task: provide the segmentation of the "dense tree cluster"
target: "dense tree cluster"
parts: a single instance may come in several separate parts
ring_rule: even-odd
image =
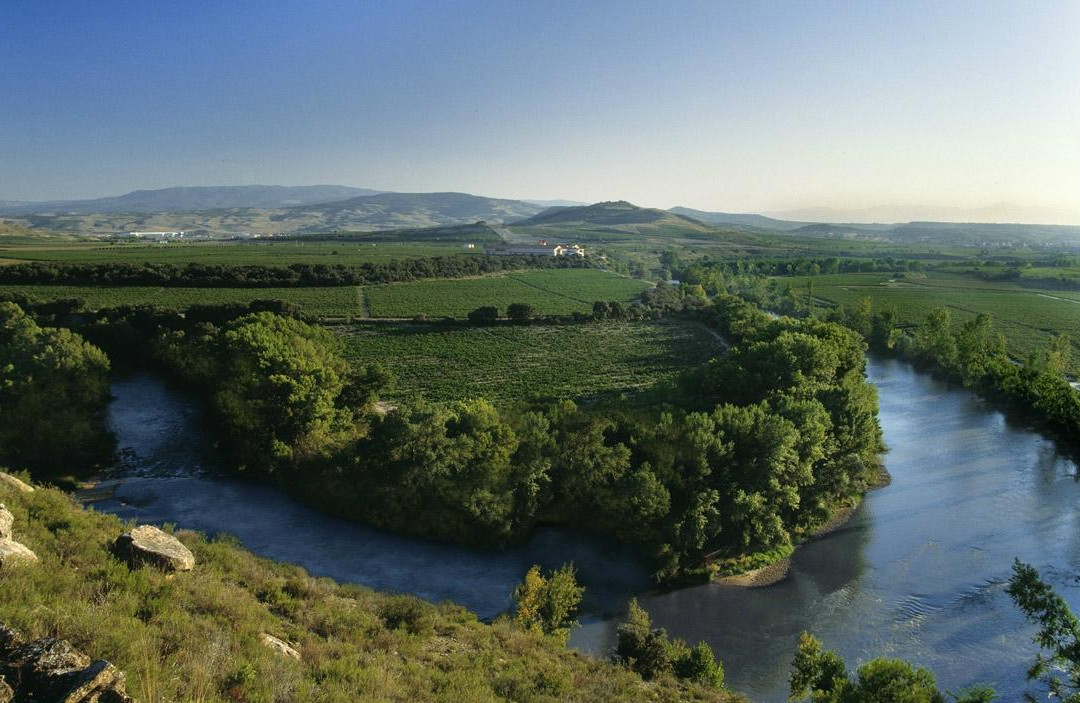
[[[108,379],[109,361],[103,352],[67,329],[41,327],[18,306],[9,302],[0,304],[0,464],[29,469],[48,475],[83,470],[108,457],[111,443],[103,421],[104,408],[109,398]]]
[[[840,326],[818,321],[774,320],[732,297],[715,301],[704,318],[735,343],[729,358],[712,361],[687,384],[686,409],[653,413],[595,413],[568,401],[501,407],[478,398],[445,405],[406,403],[383,414],[369,412],[384,375],[375,367],[349,375],[329,335],[298,320],[280,320],[266,313],[243,317],[221,326],[203,325],[164,336],[158,344],[160,359],[208,392],[237,461],[251,470],[267,469],[327,509],[396,530],[465,543],[499,545],[520,538],[539,522],[581,526],[638,544],[656,558],[658,577],[666,578],[753,553],[772,559],[788,553],[794,541],[827,518],[831,510],[861,493],[878,473],[874,457],[881,447],[874,392],[863,377],[862,340]]]
[[[772,276],[802,276],[862,272],[887,272],[920,271],[929,266],[919,259],[886,257],[874,259],[830,257],[812,258],[807,257],[774,259],[763,258],[722,260],[714,261],[706,259],[684,264],[675,255],[661,256],[661,262],[673,276],[683,283],[698,284],[716,283],[717,278],[745,275]]]
[[[31,284],[66,285],[208,287],[271,287],[363,285],[411,281],[430,278],[452,278],[481,275],[528,268],[584,268],[592,265],[581,257],[523,256],[462,255],[422,257],[375,263],[371,262],[353,265],[325,264],[293,264],[285,266],[143,263],[94,263],[28,262],[0,268],[0,284],[26,285]]]

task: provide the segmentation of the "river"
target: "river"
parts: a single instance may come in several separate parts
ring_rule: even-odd
[[[1080,486],[1074,478],[1078,466],[1034,429],[1016,424],[970,392],[950,386],[895,360],[870,359],[869,376],[879,389],[891,485],[870,493],[845,528],[797,549],[787,580],[761,590],[704,585],[660,593],[650,592],[646,565],[626,549],[602,540],[556,529],[541,529],[526,544],[500,552],[470,550],[402,537],[316,513],[274,489],[223,477],[194,401],[150,375],[138,374],[115,381],[109,419],[124,455],[117,473],[92,495],[94,508],[153,523],[169,522],[210,533],[229,532],[258,554],[303,565],[314,574],[391,591],[410,592],[432,601],[453,600],[488,618],[508,608],[513,586],[533,562],[552,567],[572,559],[587,590],[583,624],[572,636],[572,646],[602,654],[611,644],[618,615],[635,593],[658,625],[690,641],[707,640],[724,663],[729,685],[761,701],[785,701],[790,660],[800,631],[809,630],[854,663],[876,656],[899,656],[934,670],[943,689],[982,681],[996,685],[1004,700],[1016,700],[1028,689],[1023,676],[1035,653],[1032,632],[1004,591],[1014,556],[1035,565],[1075,607],[1080,606]]]

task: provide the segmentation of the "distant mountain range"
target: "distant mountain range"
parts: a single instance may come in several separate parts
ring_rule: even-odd
[[[982,244],[1080,244],[1080,227],[1031,224],[1001,224],[938,222],[908,222],[900,224],[858,223],[839,217],[831,222],[816,222],[812,218],[837,211],[799,211],[806,219],[782,219],[754,213],[711,212],[682,207],[666,210],[640,207],[623,200],[586,204],[569,201],[536,201],[492,198],[463,193],[399,193],[332,185],[313,186],[245,186],[185,187],[138,191],[111,198],[40,202],[0,201],[0,213],[9,231],[38,231],[100,236],[135,231],[182,230],[213,235],[298,235],[339,232],[381,232],[400,229],[442,228],[483,222],[509,226],[521,238],[558,238],[598,242],[644,237],[735,238],[739,235],[779,235],[796,237],[869,239],[902,243]],[[442,238],[446,233],[427,233]]]
[[[0,201],[0,207],[8,214],[40,214],[47,213],[65,214],[179,212],[239,208],[277,208],[331,201],[381,193],[374,190],[332,185],[300,186],[251,186],[176,187],[154,190],[139,190],[119,196],[84,200],[64,200],[37,202]]]
[[[840,209],[815,207],[763,213],[772,218],[813,223],[865,223],[898,224],[930,221],[950,223],[1016,223],[1039,224],[1068,223],[1080,224],[1080,209],[1068,210],[1057,208],[1018,205],[1010,203],[997,203],[992,205],[968,208],[915,205],[893,205],[856,209]]]
[[[397,227],[428,227],[469,223],[479,221],[507,222],[529,217],[543,210],[542,206],[523,201],[482,197],[463,193],[446,192],[442,193],[380,193],[331,202],[287,208],[272,217],[276,221],[285,223],[294,222],[303,228],[317,227],[335,229],[347,229],[351,227],[386,229]]]

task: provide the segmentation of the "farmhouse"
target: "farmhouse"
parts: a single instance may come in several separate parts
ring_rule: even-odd
[[[505,244],[487,249],[487,253],[495,255],[525,255],[548,256],[565,256],[570,255],[585,256],[585,250],[578,245],[550,245],[543,240],[537,245],[523,245]]]

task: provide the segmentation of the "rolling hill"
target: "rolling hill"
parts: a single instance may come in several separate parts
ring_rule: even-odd
[[[775,219],[758,214],[748,213],[729,213],[704,211],[678,206],[669,209],[670,212],[687,217],[709,224],[739,227],[748,227],[758,229],[777,231],[790,231],[798,228],[806,223]]]
[[[357,229],[361,230],[432,227],[468,223],[479,221],[504,222],[530,217],[540,212],[543,207],[522,201],[492,198],[452,192],[436,193],[384,193],[319,204],[287,208],[271,216],[274,221],[285,223],[295,223],[297,231],[321,229]]]
[[[703,222],[675,213],[658,209],[640,207],[626,201],[607,201],[585,206],[571,207],[551,207],[527,219],[514,223],[516,227],[529,227],[570,226],[589,229],[613,229],[643,232],[663,230],[675,230],[690,233],[708,233],[712,229]]]

